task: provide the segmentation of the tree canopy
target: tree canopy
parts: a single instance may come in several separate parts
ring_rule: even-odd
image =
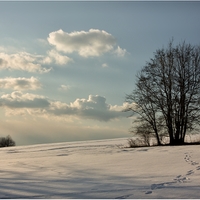
[[[9,135],[5,137],[1,137],[0,140],[0,147],[6,147],[15,146],[16,144],[14,140],[12,139],[10,135]]]
[[[158,49],[154,54],[154,57],[145,65],[137,76],[136,86],[132,93],[126,96],[126,101],[130,104],[125,111],[132,111],[133,113],[137,113],[137,118],[135,121],[140,127],[143,122],[147,123],[157,139],[158,145],[161,144],[160,137],[167,132],[170,140],[170,144],[174,145],[179,144],[183,144],[185,139],[186,134],[195,129],[200,124],[200,46],[188,44],[184,42],[176,46],[173,46],[173,42],[170,42],[167,48]]]

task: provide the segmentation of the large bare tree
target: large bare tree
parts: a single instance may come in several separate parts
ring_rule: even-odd
[[[130,103],[126,110],[137,114],[140,121],[144,120],[150,125],[155,134],[158,144],[160,144],[160,134],[167,132],[170,139],[170,144],[174,145],[179,144],[183,144],[186,134],[193,130],[200,123],[200,46],[193,46],[184,42],[174,47],[172,42],[170,42],[167,48],[158,50],[154,53],[154,57],[143,67],[141,71],[137,76],[137,81],[135,90],[130,94],[126,96],[126,101]]]

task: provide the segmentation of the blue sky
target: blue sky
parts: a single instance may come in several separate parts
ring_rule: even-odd
[[[125,137],[131,136],[128,132],[131,125],[131,119],[126,117],[129,114],[120,112],[124,107],[125,95],[134,90],[135,76],[158,48],[166,47],[173,36],[175,44],[184,41],[199,46],[200,25],[200,2],[95,2],[13,2],[0,2],[0,92],[0,126],[1,136],[11,135],[18,145],[55,142]]]

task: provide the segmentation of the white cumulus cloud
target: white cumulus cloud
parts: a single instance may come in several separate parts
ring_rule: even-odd
[[[113,107],[111,104],[110,110],[115,111],[122,111],[126,109],[130,106],[131,106],[129,103],[125,102],[125,104],[124,102],[122,106],[114,105]],[[134,105],[133,103],[132,105]]]
[[[126,49],[123,49],[118,46],[116,50],[114,51],[114,55],[115,54],[119,57],[124,57],[127,52]]]
[[[48,72],[52,69],[47,69],[41,66],[40,61],[42,58],[42,56],[30,54],[26,52],[20,52],[11,54],[4,53],[0,53],[0,69],[20,70],[31,72],[35,72],[44,73]]]
[[[91,119],[101,121],[107,121],[118,118],[128,116],[127,113],[122,112],[122,111],[119,106],[116,110],[116,106],[114,107],[109,104],[106,103],[106,98],[98,95],[89,95],[88,99],[77,99],[73,102],[68,105],[68,104],[60,102],[52,102],[50,107],[50,111],[55,115],[74,115],[79,117],[83,119]]]
[[[107,63],[103,63],[102,66],[104,68],[108,67],[108,64]]]
[[[71,87],[72,86],[62,84],[59,89],[61,91],[68,91]]]
[[[77,52],[80,56],[85,57],[95,56],[99,56],[103,54],[112,50],[116,44],[116,41],[114,37],[110,34],[103,30],[94,29],[90,29],[88,32],[84,31],[77,31],[69,33],[65,32],[64,31],[60,29],[60,30],[53,32],[50,33],[48,38],[48,42],[52,45],[54,45],[58,51],[61,51],[67,53]]]
[[[32,94],[30,93],[25,93],[25,94],[20,91],[16,91],[9,94],[5,94],[1,96],[0,101],[0,105],[3,107],[14,108],[12,109],[21,108],[47,108],[49,105],[50,104],[48,100],[44,96]]]
[[[41,84],[38,79],[37,79],[33,77],[29,78],[20,77],[16,78],[9,77],[1,79],[0,80],[0,88],[8,89],[21,90],[35,90],[41,88]]]
[[[36,115],[42,116],[44,113],[44,117],[51,118],[51,116],[56,116],[64,118],[67,116],[73,116],[80,119],[89,119],[107,122],[113,119],[117,119],[123,117],[128,117],[127,113],[122,112],[121,108],[125,106],[113,106],[106,103],[106,98],[98,95],[89,95],[88,99],[77,99],[73,102],[69,104],[58,101],[51,101],[47,98],[43,96],[28,93],[24,93],[16,91],[9,94],[5,94],[0,97],[0,106],[5,108],[9,115],[11,114],[15,115],[19,113],[28,113],[32,115]]]
[[[45,58],[44,56],[43,63],[48,64],[52,63],[53,62],[54,62],[59,65],[64,65],[68,63],[73,61],[73,59],[72,59],[67,56],[59,54],[56,50],[53,49],[47,52],[47,56]]]

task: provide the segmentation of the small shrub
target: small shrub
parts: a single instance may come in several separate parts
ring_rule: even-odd
[[[14,140],[12,139],[10,135],[6,136],[8,137],[1,137],[0,140],[0,147],[6,147],[15,146],[16,144]]]
[[[134,139],[130,138],[129,140],[128,138],[128,144],[130,148],[143,147],[147,146],[143,140],[138,138]]]
[[[154,130],[153,132],[151,125],[150,127],[149,123],[138,121],[138,124],[130,129],[130,132],[137,136],[138,138],[136,140],[132,141],[129,142],[131,143],[135,143],[130,145],[143,146],[149,146],[151,145],[151,141],[154,135]],[[131,140],[133,140],[132,138]]]

